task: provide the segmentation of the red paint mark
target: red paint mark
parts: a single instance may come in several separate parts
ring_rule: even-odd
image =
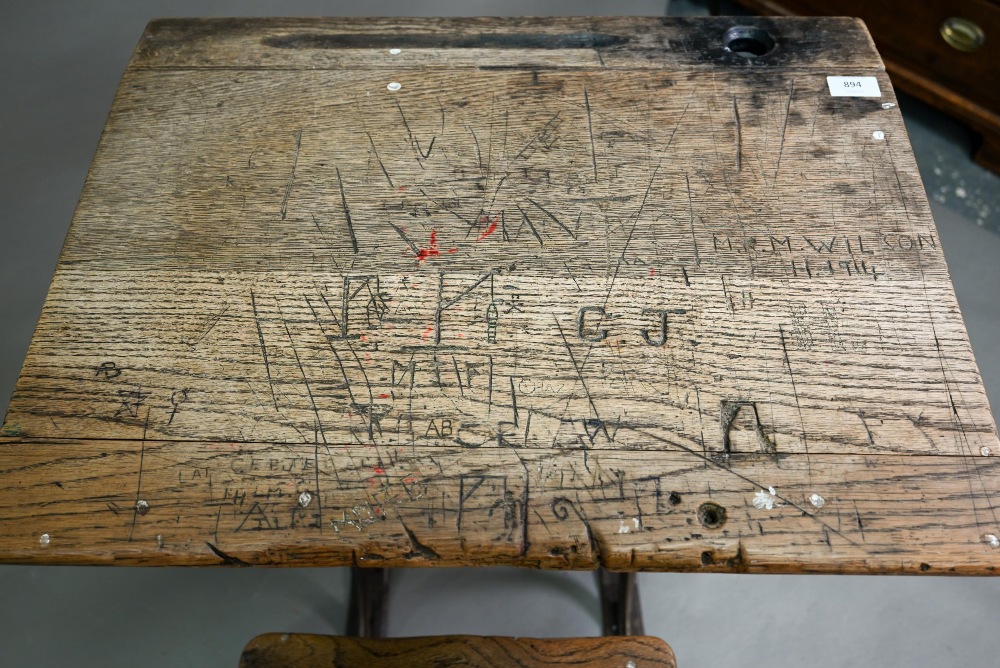
[[[655,270],[654,268],[650,268],[649,273],[650,276],[654,276],[655,274]]]
[[[367,336],[365,335],[360,335],[360,339],[361,341],[365,341],[367,338]]]
[[[382,510],[381,506],[372,506],[373,510],[376,515],[380,516],[384,515],[384,511]]]
[[[437,234],[436,230],[432,230],[428,247],[419,249],[416,256],[418,263],[424,261],[433,256],[439,256],[441,253],[437,246]]]
[[[448,253],[456,253],[458,249],[456,248],[450,248],[448,251]]]
[[[422,339],[426,339],[434,330],[434,326],[431,326],[426,328],[426,329],[422,334]]]
[[[412,476],[408,476],[401,481],[408,484],[411,484],[415,482],[415,478]]]
[[[375,466],[374,465],[373,470],[376,474],[381,475],[385,474],[385,470],[383,467],[379,466]]]
[[[392,396],[388,393],[382,393],[378,395],[378,398],[383,399],[388,399]]]
[[[378,482],[377,478],[373,477],[372,477],[368,479],[368,482],[370,486],[374,486],[378,484]]]
[[[400,186],[397,191],[404,192],[408,190],[408,187],[406,186]]]
[[[488,228],[477,238],[477,242],[485,239],[495,232],[497,228],[497,221],[495,220],[490,223]]]
[[[460,338],[465,338],[465,335],[462,333],[457,333],[457,336]]]

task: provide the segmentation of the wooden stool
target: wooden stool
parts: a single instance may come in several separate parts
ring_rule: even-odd
[[[240,662],[240,668],[336,666],[373,668],[396,666],[405,666],[414,668],[447,666],[532,667],[572,665],[576,668],[641,668],[649,666],[676,668],[676,661],[672,650],[664,641],[650,636],[542,639],[459,635],[388,639],[359,638],[305,634],[282,634],[272,633],[259,636],[250,641],[243,651]]]

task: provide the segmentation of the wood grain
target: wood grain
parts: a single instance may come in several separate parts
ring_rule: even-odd
[[[447,636],[387,639],[356,638],[302,634],[267,634],[254,638],[245,648],[240,661],[241,668],[263,668],[294,665],[303,668],[326,666],[370,666],[374,668],[389,668],[396,666],[427,668],[455,665],[490,668],[547,668],[570,665],[581,668],[620,668],[627,665],[675,668],[676,662],[671,648],[660,639],[646,636],[636,637],[571,638],[549,639],[467,636]]]
[[[563,568],[768,571],[989,573],[1000,565],[996,431],[891,86],[874,51],[828,46],[871,43],[856,21],[743,19],[775,36],[775,51],[756,60],[691,45],[721,39],[729,20],[408,21],[171,21],[152,23],[122,81],[0,436],[0,561],[78,563],[447,565],[501,563]],[[880,98],[831,97],[826,75],[874,75]],[[622,37],[594,63],[594,48],[577,48],[596,34]],[[394,56],[381,46],[395,33],[418,45]]]

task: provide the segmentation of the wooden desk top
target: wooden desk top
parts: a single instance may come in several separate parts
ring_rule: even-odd
[[[863,25],[851,19],[164,20],[150,24],[121,83],[4,425],[0,448],[0,561],[33,563],[363,565],[519,564],[544,567],[775,572],[993,572],[1000,564],[1000,445],[892,88]],[[726,50],[727,34],[735,49],[770,51],[754,58]]]

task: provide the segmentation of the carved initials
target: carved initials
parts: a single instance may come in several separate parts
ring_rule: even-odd
[[[659,331],[658,338],[654,340],[649,335],[649,331],[645,329],[640,330],[641,335],[646,344],[654,346],[661,346],[665,344],[667,333],[667,310],[663,309],[651,309],[647,308],[642,311],[642,315],[654,314],[659,315]]]
[[[603,307],[587,306],[579,309],[577,320],[577,335],[582,340],[594,343],[600,342],[606,339],[608,332],[606,329],[596,329],[593,333],[585,334],[584,329],[585,320],[588,313],[596,313],[599,317],[598,322],[606,316],[606,312]]]

